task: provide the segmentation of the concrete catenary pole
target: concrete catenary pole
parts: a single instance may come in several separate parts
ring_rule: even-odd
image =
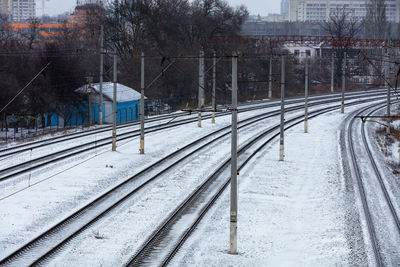
[[[113,118],[112,137],[112,151],[116,151],[116,124],[117,104],[117,59],[117,53],[115,49],[114,51],[114,58],[113,77]]]
[[[344,53],[344,55],[342,67],[342,80],[341,97],[341,113],[344,113],[344,100],[345,86],[346,68],[347,52],[345,48]]]
[[[140,118],[141,126],[140,145],[140,154],[144,154],[144,100],[145,80],[145,55],[142,51],[141,58],[141,90],[140,109]]]
[[[285,94],[285,56],[282,55],[281,58],[281,109],[280,128],[280,155],[279,160],[282,161],[284,160],[284,123],[285,119],[284,115],[285,101],[284,102]]]
[[[237,79],[237,70],[238,58],[236,52],[233,52],[232,63],[232,114],[231,153],[231,191],[230,214],[230,247],[229,254],[237,254],[237,226],[238,204],[238,193],[237,170],[237,86],[238,88]]]
[[[199,63],[199,82],[198,101],[198,127],[201,127],[202,116],[202,112],[201,111],[205,104],[204,93],[204,86],[205,82],[204,75],[204,51],[202,48],[200,52]]]
[[[308,133],[308,100],[309,74],[309,58],[307,53],[306,55],[305,72],[305,111],[304,128],[304,132],[307,133]]]
[[[332,46],[331,64],[331,93],[334,93],[334,81],[335,69],[334,71],[335,65],[335,52]]]
[[[391,96],[390,75],[390,68],[389,57],[390,53],[389,48],[390,44],[388,41],[388,45],[386,51],[386,55],[385,74],[385,78],[387,90],[387,116],[389,117],[391,114],[390,110],[391,102]],[[387,122],[386,133],[389,134],[390,134],[390,120],[388,117]]]
[[[272,66],[273,61],[272,54],[270,55],[269,64],[269,83],[268,98],[271,99],[272,97],[272,69],[273,71]]]
[[[216,103],[216,67],[217,61],[216,57],[216,53],[214,50],[213,57],[213,79],[212,96],[212,122],[214,125],[215,121]]]
[[[89,82],[87,91],[88,99],[88,112],[89,126],[92,126],[92,109],[91,96],[91,92],[92,86],[91,82]]]
[[[103,85],[104,65],[104,28],[102,24],[101,26],[101,42],[100,61],[100,76],[99,89],[100,93],[99,114],[99,123],[100,125],[103,124]]]

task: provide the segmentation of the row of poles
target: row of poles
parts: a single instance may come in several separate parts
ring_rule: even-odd
[[[117,70],[117,51],[114,49],[113,56],[113,110],[112,114],[113,118],[112,133],[112,151],[116,151],[117,147],[116,119],[117,113]],[[140,110],[140,122],[141,127],[140,136],[140,149],[139,147],[140,154],[144,154],[144,93],[145,85],[144,66],[145,68],[144,61],[145,56],[143,52],[141,55],[141,87]],[[102,24],[101,26],[101,40],[100,63],[100,78],[99,89],[100,93],[99,116],[99,123],[103,125],[103,88],[104,66],[104,54],[106,53],[104,49],[104,29]]]
[[[238,130],[238,68],[238,54],[233,51],[232,58],[232,104],[230,109],[232,114],[231,137],[231,181],[230,204],[230,243],[229,254],[237,254],[238,192],[238,173],[237,158],[238,154],[237,150]],[[281,101],[280,124],[279,161],[284,161],[285,154],[284,151],[284,133],[285,111],[285,56],[281,55]],[[202,116],[201,112],[205,106],[205,94],[204,90],[205,84],[205,61],[204,50],[201,50],[199,60],[199,79],[198,102],[198,127],[201,127]],[[144,154],[144,116],[145,64],[145,56],[143,52],[141,55],[141,88],[140,111],[140,123],[141,127],[140,144],[140,154]],[[113,118],[112,141],[112,151],[116,151],[116,118],[117,80],[117,54],[114,50],[113,85]],[[308,134],[308,119],[309,57],[306,53],[305,68],[305,104],[304,127],[304,132]],[[102,28],[101,43],[100,90],[100,124],[102,124],[102,102],[103,98],[102,93],[103,73],[104,51],[104,37]],[[216,87],[216,65],[217,63],[215,51],[213,59],[213,69],[212,108],[212,123],[215,123],[215,119],[216,103],[215,99]],[[344,113],[345,74],[347,55],[345,50],[344,56],[342,76],[341,105],[341,113]],[[385,72],[386,80],[386,85],[388,86],[387,101],[387,114],[390,115],[390,96],[391,88],[388,80],[389,74],[389,63],[387,63]],[[269,70],[269,88],[268,97],[272,99],[272,58],[271,56]],[[332,78],[331,89],[333,92],[333,86],[334,64],[332,59]],[[390,123],[387,130],[390,131]]]
[[[238,87],[237,78],[237,71],[238,57],[235,52],[232,58],[232,112],[231,155],[231,181],[230,204],[230,243],[229,254],[237,254],[237,240],[238,197],[237,146],[237,91]],[[285,111],[285,56],[281,56],[281,101],[280,124],[279,161],[284,161],[285,154],[284,151],[284,133]],[[305,104],[304,127],[304,133],[308,133],[308,115],[309,63],[309,58],[306,54],[305,67]],[[388,80],[390,69],[389,63],[387,61],[385,68],[385,76],[387,89],[387,115],[390,116],[390,98],[391,88]],[[346,58],[347,56],[345,51],[344,56],[342,81],[341,104],[341,113],[344,113],[344,103],[345,81]],[[270,71],[269,88],[271,88],[272,64],[270,64]],[[387,132],[390,133],[390,121],[388,120]],[[273,61],[270,58],[270,63]]]
[[[201,127],[202,117],[202,111],[205,106],[205,54],[203,49],[201,48],[199,60],[199,72],[198,107],[198,127]],[[144,53],[141,54],[141,88],[140,111],[140,122],[141,128],[139,153],[144,155],[144,94],[145,86]],[[117,55],[115,50],[114,52],[113,98],[113,118],[112,141],[112,151],[116,151],[116,121],[117,75]],[[104,33],[103,26],[101,26],[101,42],[100,65],[100,95],[99,116],[100,124],[103,124],[103,90],[102,90],[104,71]],[[215,123],[216,102],[216,69],[217,59],[215,50],[213,55],[212,96],[212,114],[211,119],[212,123]],[[305,85],[305,120],[304,129],[306,133],[308,130],[308,121],[307,116],[308,110],[307,106],[308,96],[308,79],[309,55],[306,54],[305,74],[306,78]],[[345,49],[342,70],[341,103],[341,113],[344,113],[344,96],[346,84],[346,71],[347,53]],[[272,82],[273,68],[272,63],[273,57],[271,56],[269,60],[268,99],[272,99]],[[281,95],[282,109],[285,95],[284,92],[284,74],[285,64],[283,58],[282,60]],[[332,49],[331,83],[331,92],[334,93],[334,52]],[[386,77],[386,85],[388,89],[387,98],[387,116],[390,116],[390,85],[388,79]],[[389,78],[389,62],[387,62],[385,76]],[[390,123],[388,121],[387,132],[390,133]],[[280,160],[283,160],[283,151],[280,154]],[[281,138],[281,147],[283,147],[283,138]],[[389,55],[388,49],[386,50],[387,56]],[[237,55],[232,57],[237,59]]]

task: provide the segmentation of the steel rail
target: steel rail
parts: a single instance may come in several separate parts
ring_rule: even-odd
[[[72,214],[68,216],[52,227],[24,245],[0,261],[0,265],[4,264],[7,265],[20,257],[29,252],[30,248],[43,244],[50,236],[55,235],[65,226],[70,224],[77,220],[79,216],[83,216],[97,205],[98,206],[105,202],[110,195],[119,195],[118,191],[123,187],[129,187],[128,185],[162,164],[185,150],[210,137],[220,132],[227,131],[227,132],[208,142],[199,147],[158,172],[148,180],[125,195],[121,196],[119,200],[114,202],[101,212],[97,213],[89,222],[79,227],[73,234],[69,235],[51,249],[50,249],[41,257],[39,257],[38,261],[43,260],[47,256],[55,251],[99,219],[131,196],[136,193],[169,169],[176,165],[186,158],[225,136],[230,133],[230,124],[205,136],[187,145],[152,164],[130,178],[109,190]],[[269,117],[271,117],[279,115],[279,111],[270,111],[267,115],[259,116],[256,119],[252,118],[239,122],[239,128],[242,128]],[[289,110],[296,110],[294,107],[293,108],[289,108]]]
[[[23,144],[0,149],[0,158],[7,157],[19,153],[25,152],[30,150],[39,148],[43,148],[43,146],[47,146],[88,136],[95,134],[103,133],[111,130],[112,126],[106,126],[99,129],[93,129],[84,131],[83,133],[81,132],[72,133],[61,136],[54,137],[27,143]],[[158,116],[154,118],[149,118],[144,121],[147,123],[154,122],[171,119],[172,118],[187,116],[188,112],[182,112],[175,114],[171,114]],[[262,101],[264,100],[247,103],[243,103],[239,106],[255,105],[264,103],[268,103],[272,106],[278,105],[278,100],[271,101]],[[139,126],[140,122],[136,121],[134,122],[126,123],[118,125],[116,129],[121,129],[135,126]],[[383,90],[378,88],[378,90],[357,92],[350,92],[346,95],[354,95],[365,94],[366,92],[375,94]],[[337,94],[328,94],[326,95],[314,95],[312,99],[319,98],[328,98],[333,96]],[[293,102],[292,104],[301,102],[300,97],[286,99],[289,101]],[[210,116],[208,115],[204,118],[206,119]]]
[[[393,201],[391,199],[389,195],[388,190],[384,183],[382,175],[378,168],[375,160],[373,156],[369,145],[367,139],[365,129],[365,123],[362,123],[361,131],[362,135],[363,143],[368,155],[369,159],[374,170],[376,176],[380,185],[380,187],[384,195],[386,202],[388,205],[392,216],[399,234],[400,236],[400,222],[399,217],[393,205]],[[377,108],[370,112],[368,115],[369,116],[381,108]]]
[[[65,227],[69,225],[80,216],[83,216],[85,212],[87,212],[95,205],[101,205],[102,201],[106,201],[109,196],[113,194],[115,195],[122,186],[127,186],[132,181],[152,170],[167,160],[175,156],[183,150],[193,146],[201,140],[204,140],[218,132],[229,129],[230,125],[224,128],[216,131],[205,136],[198,140],[187,145],[181,149],[154,163],[127,180],[109,190],[88,204],[78,210],[32,240],[0,261],[0,265],[4,264],[8,264],[28,253],[31,248],[44,243],[51,235],[57,234],[60,228]],[[67,237],[52,248],[43,256],[39,258],[39,262],[47,257],[44,256],[51,254],[70,240],[95,222],[107,213],[120,204],[149,183],[172,167],[178,164],[183,159],[189,155],[185,155],[182,159],[176,161],[166,168],[158,172],[155,176],[124,196],[121,196],[120,200],[110,205],[87,223],[82,226],[79,226],[75,232]],[[193,154],[213,142],[229,134],[229,130],[228,132],[205,144],[188,154]],[[248,123],[240,126],[240,127],[244,127],[266,118],[264,117],[260,117],[256,119],[250,118]],[[276,110],[269,113],[269,117],[275,116],[279,114]]]
[[[125,266],[137,266],[144,262],[152,251],[160,251],[152,247],[154,244],[162,242],[160,241],[179,218],[182,215],[193,206],[200,207],[199,203],[192,204],[198,199],[200,199],[201,193],[206,190],[207,186],[214,182],[227,167],[229,166],[230,158],[228,158],[208,177],[206,181],[193,192],[192,192],[190,196],[184,200],[178,208],[158,227],[129,261]],[[230,182],[229,177],[224,184],[203,208],[193,223],[189,228],[185,228],[179,240],[170,251],[167,256],[160,265],[165,267],[182,245],[187,238],[197,225],[208,210],[225,189]],[[264,147],[279,135],[279,124],[273,127],[255,137],[239,149],[238,154],[242,155],[253,145],[269,134],[274,131],[278,131],[270,138],[255,150],[240,166],[238,170],[239,171]],[[299,116],[285,121],[285,125],[292,124],[284,128],[287,130],[303,122],[304,121],[303,116]],[[310,119],[323,114],[327,113],[336,109],[341,106],[334,107],[330,107],[311,112]]]
[[[353,125],[356,119],[352,118],[350,122],[348,127],[347,136],[349,147],[348,147],[354,172],[356,178],[357,186],[360,196],[363,209],[368,230],[368,233],[370,237],[372,249],[374,256],[375,262],[378,267],[382,267],[383,265],[382,259],[379,250],[379,246],[378,241],[376,235],[376,230],[374,226],[369,206],[368,204],[364,186],[362,180],[361,175],[361,171],[357,162],[354,147],[353,138],[352,140],[353,130]],[[357,113],[357,116],[374,106],[371,105],[363,109]],[[380,106],[384,108],[384,105]]]
[[[77,155],[86,152],[112,144],[111,137],[107,137],[101,139],[89,142],[85,144],[79,145],[72,147],[46,155],[4,168],[0,172],[0,181],[7,180],[21,174],[26,173],[45,166]],[[145,130],[147,134],[150,133],[174,127],[195,121],[195,118],[188,118],[171,124],[157,125],[149,127]],[[136,137],[140,135],[139,130],[135,130],[134,133],[127,132],[119,135],[118,141],[121,141]],[[256,110],[266,108],[261,106],[247,108],[238,112],[244,112],[252,110]],[[309,104],[312,106],[317,104],[332,103],[336,99],[332,99]],[[348,97],[347,100],[351,100],[360,97]],[[222,116],[230,113],[228,112],[223,114],[221,113],[215,116]],[[364,97],[372,97],[368,95]]]

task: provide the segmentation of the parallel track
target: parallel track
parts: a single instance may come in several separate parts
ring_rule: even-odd
[[[230,158],[228,158],[210,175],[204,183],[200,186],[185,200],[181,204],[152,234],[126,265],[131,266],[145,265],[152,266],[166,266],[170,261],[210,208],[230,183],[229,172],[224,177],[224,173],[230,165]],[[259,152],[268,144],[279,136],[279,124],[255,137],[238,150],[239,162],[238,172]],[[285,131],[304,121],[301,116],[285,121],[286,126]],[[311,112],[310,119],[336,109],[336,107],[331,107]],[[269,139],[261,144],[252,152],[246,154],[250,148],[265,137],[275,132]]]
[[[64,219],[8,256],[1,261],[0,265],[13,265],[21,260],[24,264],[27,260],[30,264],[40,262],[48,257],[73,238],[131,196],[172,167],[176,165],[186,157],[191,154],[195,153],[206,146],[228,134],[230,126],[226,127],[201,138],[151,165],[129,179],[111,189],[74,213]],[[266,115],[250,119],[245,122],[241,121],[241,128],[266,118],[278,115],[280,112],[274,111]],[[200,145],[192,151],[175,160],[174,162],[167,166],[163,166],[168,160],[173,159],[179,155],[184,151],[197,145]],[[198,144],[202,141],[205,141],[220,131],[222,134],[214,139],[205,144]],[[149,175],[152,174],[152,178],[145,181],[140,181],[141,185],[136,185],[135,181]],[[368,101],[368,100],[352,103],[357,104]],[[338,107],[336,106],[330,108],[333,109]],[[153,175],[154,171],[157,174]]]
[[[91,141],[83,145],[79,145],[65,149],[46,155],[26,161],[4,168],[0,172],[0,181],[4,181],[22,174],[30,172],[53,163],[59,162],[65,159],[109,145],[112,143],[111,138],[108,137],[93,141]],[[188,118],[174,123],[168,124],[169,123],[148,127],[146,128],[145,133],[151,133],[166,129],[173,128],[173,127],[196,121],[196,118]],[[140,134],[139,130],[134,131],[125,133],[118,135],[118,142],[139,136]],[[243,108],[238,112],[243,112],[272,107],[277,106],[277,104],[270,104],[253,107]],[[310,107],[319,103],[330,103],[336,100],[324,100],[316,103],[309,103]],[[352,99],[359,98],[359,96],[354,96],[346,98],[347,101]],[[217,116],[223,116],[229,114],[226,112],[217,114]],[[366,97],[376,96],[376,93],[371,95],[367,95]],[[79,136],[74,138],[81,138]],[[319,97],[318,100],[322,100]]]
[[[377,266],[385,266],[377,236],[377,228],[375,227],[371,209],[368,203],[368,196],[367,196],[360,167],[357,158],[355,151],[353,139],[354,129],[353,125],[356,119],[357,118],[352,118],[349,124],[347,137],[349,146],[348,147],[355,176],[365,218],[375,262]],[[400,224],[399,217],[393,205],[393,203],[390,197],[387,189],[383,181],[382,176],[378,168],[369,146],[365,130],[365,125],[364,122],[361,126],[361,132],[363,144],[368,156],[369,161],[374,170],[374,174],[378,181],[385,200],[388,207],[396,228],[397,228],[397,234],[400,235]],[[374,109],[368,115],[372,114],[378,110],[384,108],[386,105],[381,105]],[[376,106],[370,106],[361,110],[357,115],[359,115]]]
[[[8,147],[0,149],[0,158],[7,157],[19,153],[55,144],[62,142],[68,141],[83,137],[101,133],[106,132],[111,130],[112,126],[107,125],[99,129],[86,130],[83,132],[79,132],[67,134],[60,136],[45,139]],[[176,119],[174,118],[180,117],[187,116],[188,112],[180,112],[172,114],[162,115],[146,119],[144,123],[159,122],[157,121]],[[248,103],[244,103],[240,104],[240,107],[257,104],[264,104],[279,105],[278,100],[268,101],[261,100]],[[127,123],[116,126],[118,130],[121,129],[134,126],[140,126],[140,121],[134,121],[136,122]],[[354,95],[369,93],[384,92],[380,89],[376,90],[367,91],[359,92],[352,92],[346,93],[347,96]],[[334,96],[339,94],[328,94],[326,95],[320,95],[310,96],[310,99],[325,98]],[[294,102],[290,104],[300,103],[303,100],[296,98],[288,98],[287,101]],[[208,114],[204,117],[207,118]]]
[[[214,142],[229,134],[230,132],[230,126],[226,126],[195,141],[176,151],[151,165],[125,181],[106,192],[74,213],[64,219],[5,258],[0,263],[0,265],[12,263],[16,260],[18,263],[21,258],[33,259],[37,258],[41,261],[66,243],[75,236],[84,230],[110,211],[153,181],[169,169],[178,164],[188,156],[195,153]],[[267,118],[279,115],[280,111],[272,111],[244,121],[239,122],[239,128],[245,127]],[[67,233],[62,232],[72,224],[77,224],[74,230]],[[32,252],[32,250],[45,248],[46,252],[42,253],[44,256],[37,252]],[[143,178],[150,173],[151,174],[156,173],[148,180]],[[220,135],[207,142],[207,140],[218,133],[223,133]],[[139,186],[134,183],[140,179],[144,180]],[[168,160],[174,160],[174,162],[165,166]],[[58,241],[52,243],[52,238],[57,238],[58,235]],[[299,108],[288,108],[288,111],[295,110]],[[183,153],[193,147],[195,150]],[[86,220],[84,222],[80,221],[82,217]],[[200,143],[206,141],[205,145]],[[63,237],[59,237],[60,232]],[[115,200],[117,195],[118,201]]]

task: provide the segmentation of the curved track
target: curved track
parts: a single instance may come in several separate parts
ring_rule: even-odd
[[[195,141],[187,145],[180,150],[173,153],[144,169],[136,175],[110,190],[87,205],[83,207],[43,233],[14,252],[0,262],[0,265],[18,265],[18,263],[25,265],[30,264],[37,264],[44,261],[70,240],[83,231],[106,214],[163,173],[189,155],[193,154],[215,141],[229,134],[229,125]],[[270,117],[278,115],[279,111],[272,111],[267,114],[263,114],[245,121],[242,121],[240,127],[245,127],[258,121]],[[339,108],[336,104],[335,106],[315,111],[315,116]],[[266,135],[264,134],[253,140],[245,147],[250,146]],[[347,105],[354,105],[370,101],[369,99],[355,102]],[[289,123],[299,120],[296,124],[301,122],[301,116],[286,122]],[[275,126],[268,131],[269,134],[279,126]],[[175,160],[171,164],[166,161]],[[221,133],[221,135],[214,137],[217,133]],[[286,111],[295,110],[293,107]],[[148,180],[147,176],[152,176]],[[244,161],[247,162],[251,157]]]
[[[386,224],[387,224],[386,220],[389,219],[381,216],[383,215],[373,215],[375,211],[371,207],[371,202],[367,200],[369,199],[366,188],[366,181],[363,181],[362,169],[361,168],[355,151],[355,145],[353,141],[354,131],[354,123],[358,118],[352,118],[349,124],[347,137],[350,155],[356,181],[361,201],[362,207],[371,244],[374,259],[377,266],[386,266],[385,260],[383,256],[380,241],[378,237],[379,229],[375,226],[374,218],[384,219]],[[367,140],[367,136],[365,130],[365,123],[362,123],[361,128],[362,143],[367,155],[373,170],[373,174],[379,182],[380,190],[384,197],[385,203],[382,205],[387,207],[392,217],[392,223],[394,224],[394,228],[397,229],[397,233],[392,233],[400,236],[400,226],[399,217],[393,205],[393,202],[383,181],[381,174],[373,156]],[[372,114],[378,110],[384,108],[386,105],[381,105],[372,110],[368,115]],[[374,105],[361,110],[357,115],[359,115],[376,106]]]
[[[111,137],[101,138],[102,139],[86,142],[86,143],[67,148],[45,155],[8,166],[0,170],[0,181],[4,181],[17,176],[49,165],[81,154],[87,152],[112,144]],[[165,123],[148,127],[145,130],[146,133],[150,133],[189,123],[198,120],[195,118],[185,118],[185,119],[171,123]],[[140,132],[138,129],[133,131],[120,134],[117,137],[117,141],[124,141],[139,136]],[[273,107],[278,106],[278,102],[274,104],[263,105],[258,105],[254,107],[242,107],[239,112],[244,112]],[[313,103],[308,104],[310,107],[317,104],[321,104],[335,102],[335,100],[329,99],[333,96],[328,96],[328,98],[324,97],[316,97],[317,100]],[[360,98],[360,95],[351,92],[351,96],[346,98],[347,101]],[[374,93],[365,95],[365,91],[362,96],[367,97],[380,96]],[[228,112],[221,112],[215,116],[224,116],[230,113]],[[69,140],[83,137],[81,136],[71,137],[66,139]],[[55,143],[64,142],[64,140],[56,140]],[[299,104],[298,109],[301,109],[303,106]],[[294,103],[301,102],[301,100],[296,100]],[[211,116],[209,115],[204,118],[206,119]],[[29,150],[33,148],[26,148]],[[83,136],[89,135],[88,133]],[[4,154],[1,157],[8,154]]]
[[[18,263],[32,262],[34,260],[44,258],[60,247],[100,218],[134,194],[156,179],[169,169],[178,164],[187,157],[195,153],[230,133],[230,124],[205,136],[189,144],[149,166],[130,178],[106,192],[105,193],[55,225],[5,258],[0,263],[14,263],[14,259]],[[239,122],[239,128],[245,127],[267,118],[279,115],[281,111],[272,111],[243,121]],[[299,110],[299,107],[287,108],[287,111]],[[150,174],[152,178],[147,178]]]
[[[67,134],[60,136],[53,137],[40,140],[7,147],[3,148],[0,148],[0,158],[11,156],[11,155],[50,145],[72,140],[78,138],[100,133],[107,132],[112,129],[112,125],[106,125],[98,129],[84,130],[86,131]],[[170,120],[175,119],[178,117],[182,117],[187,116],[188,112],[178,112],[178,113],[162,115],[146,119],[145,118],[145,123],[158,122],[165,120]],[[243,107],[250,105],[259,104],[266,104],[279,105],[278,100],[268,101],[261,100],[247,103],[243,103],[238,106]],[[138,121],[129,123],[117,125],[117,129],[121,129],[134,126],[139,126],[140,122]],[[310,96],[310,99],[317,98],[323,98],[335,96],[340,96],[337,94],[328,94],[326,95],[322,95]],[[292,104],[301,102],[298,97],[293,98],[288,98],[287,101],[293,102]],[[383,92],[382,88],[377,90],[363,91],[363,93],[370,93]],[[346,94],[347,96],[361,94],[360,92],[350,92]],[[204,117],[207,118],[207,115]]]
[[[231,159],[229,158],[221,164],[215,172],[211,174],[203,184],[194,191],[191,194],[158,228],[143,245],[126,265],[129,266],[163,266],[167,265],[215,201],[222,193],[230,183],[229,173],[227,169]],[[279,124],[255,137],[238,150],[239,171],[264,147],[279,136]],[[304,121],[300,116],[286,121],[285,131]],[[336,108],[326,108],[311,112],[309,119],[318,116],[334,110]],[[259,142],[268,135],[272,135],[268,140],[260,143]]]
[[[144,169],[134,176],[113,188],[108,191],[90,203],[64,219],[5,258],[0,263],[8,265],[29,264],[40,262],[56,251],[70,240],[134,194],[172,167],[176,165],[188,156],[195,153],[201,149],[230,133],[230,125],[203,137],[187,145],[180,150],[173,153]],[[280,111],[272,111],[267,114],[263,114],[245,121],[240,121],[240,127],[244,127],[266,118],[278,115]],[[286,110],[288,111],[298,109],[293,107]],[[339,106],[336,105],[328,109],[335,109]],[[364,100],[353,104],[358,104],[369,100]],[[221,134],[218,137],[212,137],[217,134]],[[170,164],[168,160],[174,160]]]

